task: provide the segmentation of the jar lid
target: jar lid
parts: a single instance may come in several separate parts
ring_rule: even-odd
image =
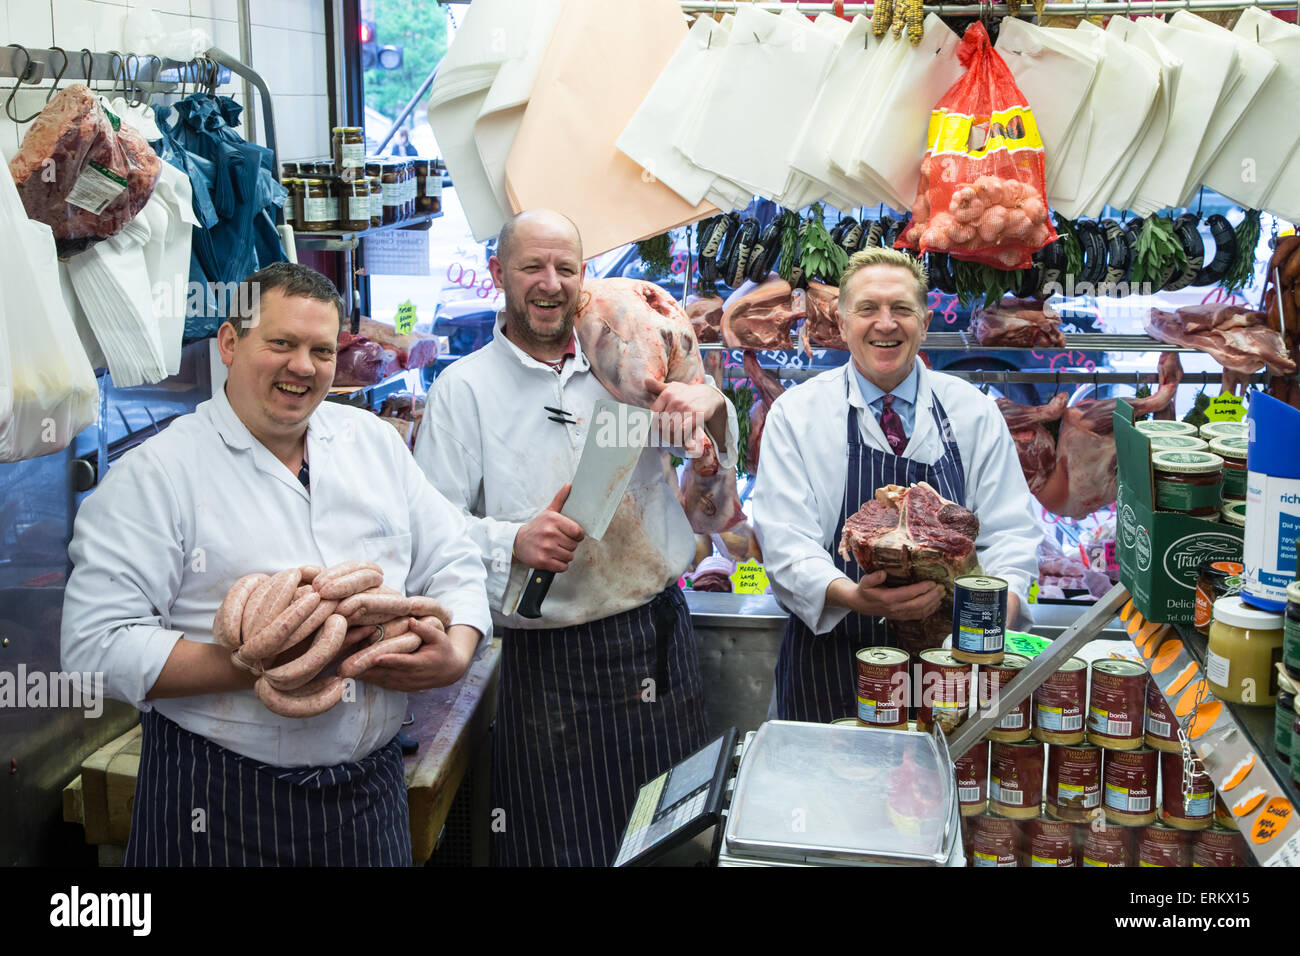
[[[1188,435],[1156,435],[1148,436],[1152,453],[1171,450],[1182,451],[1205,451],[1209,449],[1208,443],[1204,440]]]
[[[363,131],[361,127],[342,126],[340,127],[332,127],[332,133],[359,133]]]
[[[1300,605],[1300,580],[1289,583],[1286,589],[1286,597],[1289,602]]]
[[[1233,561],[1216,559],[1208,559],[1198,564],[1197,577],[1203,576],[1225,582],[1234,577],[1240,577],[1245,569],[1242,563]]]
[[[1153,454],[1151,460],[1154,467],[1160,471],[1183,474],[1206,474],[1220,471],[1223,466],[1223,460],[1220,456],[1208,452],[1192,451],[1187,452],[1177,451],[1161,451]]]
[[[1209,445],[1210,451],[1223,457],[1243,460],[1247,458],[1249,447],[1249,439],[1244,436],[1220,436],[1212,439]]]
[[[1297,687],[1286,670],[1284,664],[1280,661],[1275,664],[1278,677],[1278,687],[1279,695],[1283,693],[1293,696],[1297,694]]]
[[[1004,654],[1002,661],[998,663],[981,665],[981,668],[985,670],[997,669],[1014,670],[1020,670],[1028,666],[1031,662],[1030,658],[1023,655],[1008,652]]]
[[[1245,528],[1246,518],[1246,502],[1234,500],[1224,502],[1219,511],[1222,522]]]
[[[1186,435],[1195,437],[1198,431],[1197,427],[1185,422],[1166,420],[1142,420],[1134,423],[1134,428],[1146,435]]]
[[[1260,610],[1245,603],[1239,595],[1226,595],[1213,603],[1213,621],[1240,628],[1270,631],[1283,629],[1283,615]]]
[[[1233,436],[1248,437],[1248,424],[1244,421],[1220,421],[1218,422],[1208,422],[1200,426],[1199,433],[1200,437],[1210,441],[1212,438]]]

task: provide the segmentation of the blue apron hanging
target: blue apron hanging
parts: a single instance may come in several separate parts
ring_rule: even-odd
[[[822,723],[857,715],[856,686],[857,673],[856,652],[864,647],[893,645],[895,641],[887,621],[850,612],[832,631],[818,636],[794,614],[789,616],[775,671],[778,718]],[[932,396],[931,411],[943,442],[943,455],[933,464],[924,464],[862,443],[855,406],[850,405],[847,426],[847,476],[843,503],[831,542],[839,542],[847,516],[856,513],[877,489],[893,483],[906,487],[924,480],[944,497],[965,507],[965,480],[963,464],[950,422],[937,396]],[[855,583],[863,574],[855,560],[842,558],[835,549],[833,556],[835,566]],[[851,376],[847,387],[854,387]]]

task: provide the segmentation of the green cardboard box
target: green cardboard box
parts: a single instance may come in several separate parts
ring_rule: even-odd
[[[1148,620],[1164,623],[1187,623],[1193,621],[1197,568],[1205,560],[1243,560],[1243,529],[1217,520],[1154,510],[1154,483],[1149,440],[1133,426],[1133,410],[1130,404],[1120,399],[1113,417],[1118,459],[1117,547],[1121,581],[1131,594],[1136,608]]]

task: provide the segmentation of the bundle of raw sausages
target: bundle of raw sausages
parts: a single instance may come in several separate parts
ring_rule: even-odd
[[[440,628],[450,627],[450,614],[434,599],[423,596],[407,597],[383,585],[382,568],[370,562],[350,561],[325,569],[313,565],[287,569],[271,576],[257,572],[241,578],[230,588],[213,621],[213,635],[219,643],[231,650],[234,664],[258,677],[255,690],[260,700],[274,713],[288,717],[311,717],[327,711],[344,697],[345,679],[356,678],[383,655],[415,652],[423,643],[419,635],[410,632],[413,621],[436,622]],[[276,665],[276,659],[309,639],[311,643],[294,658]],[[364,641],[367,645],[331,667],[344,649]]]

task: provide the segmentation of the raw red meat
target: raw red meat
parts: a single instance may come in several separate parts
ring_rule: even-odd
[[[1066,340],[1059,327],[1060,317],[1044,309],[1044,302],[1031,299],[1023,300],[1012,298],[1003,300],[995,305],[977,309],[971,318],[971,328],[980,344],[989,347],[1001,346],[1022,347],[1065,347]]]
[[[838,287],[810,281],[805,296],[805,303],[807,318],[802,328],[802,341],[805,352],[810,355],[813,348],[825,348],[847,351],[848,347],[841,334],[838,317]]]
[[[346,344],[341,343],[337,353],[336,368],[333,385],[337,387],[362,387],[376,384],[392,374],[394,354],[391,350],[386,350],[378,343],[362,337],[349,335]]]
[[[1044,427],[1043,423],[1058,420],[1064,412],[1068,401],[1068,393],[1062,392],[1055,396],[1046,406],[1019,405],[1005,398],[998,398],[996,402],[1007,424],[1015,443],[1023,472],[1031,492],[1037,493],[1048,480],[1055,467],[1056,445],[1051,433]]]
[[[1038,500],[1049,511],[1062,517],[1081,518],[1116,501],[1117,488],[1116,449],[1113,433],[1113,415],[1116,405],[1116,399],[1087,400],[1065,410],[1057,444],[1055,467],[1050,477],[1036,493]],[[1160,388],[1148,398],[1130,400],[1136,417],[1143,417],[1172,403],[1183,373],[1176,353],[1164,353],[1159,364]]]
[[[580,306],[575,317],[575,329],[595,376],[617,400],[642,407],[652,407],[655,399],[645,385],[646,378],[661,382],[704,383],[705,374],[698,344],[686,313],[667,292],[650,282],[620,277],[588,280],[584,283]],[[717,452],[702,425],[698,425],[693,435],[687,437],[686,448],[696,454],[682,479],[684,505],[694,531],[706,534],[725,530],[743,519],[734,468],[721,469]]]
[[[363,318],[360,323],[359,336],[377,342],[394,355],[395,370],[422,368],[434,362],[438,355],[438,342],[435,336],[413,331],[407,334],[399,334],[392,325]],[[345,332],[340,334],[340,344],[350,340],[349,333]]]
[[[114,120],[87,86],[76,82],[59,91],[29,127],[9,167],[29,218],[51,226],[59,255],[66,258],[118,233],[148,203],[161,171],[160,160],[146,141],[129,124],[114,125]],[[83,175],[98,182],[112,183],[103,171],[126,181],[126,187],[96,213],[67,201]],[[90,168],[93,162],[100,170]]]
[[[686,313],[695,332],[697,341],[702,344],[720,343],[720,332],[723,310],[723,300],[718,296],[699,297],[693,294],[687,298]]]
[[[746,470],[751,475],[756,475],[762,434],[768,412],[774,402],[785,390],[776,376],[761,367],[756,355],[751,351],[746,351],[743,360],[743,366],[752,384],[758,393],[758,399],[750,408],[750,427],[746,460]]]
[[[1247,374],[1257,371],[1264,365],[1276,375],[1290,375],[1296,373],[1296,363],[1288,354],[1281,334],[1267,326],[1267,314],[1237,305],[1214,303],[1179,308],[1175,313],[1151,308],[1146,324],[1146,331],[1154,338],[1165,343],[1198,349],[1212,356],[1227,369]]]
[[[721,335],[723,343],[730,349],[789,349],[791,344],[790,332],[795,322],[804,315],[804,296],[794,293],[788,283],[777,278],[763,283],[737,299],[724,311],[721,322]]]
[[[969,510],[940,496],[929,484],[922,482],[907,488],[891,484],[877,490],[873,499],[865,503],[858,512],[846,519],[839,549],[841,556],[855,559],[865,573],[882,569],[887,572],[887,584],[898,585],[930,579],[944,584],[945,595],[937,612],[924,620],[890,621],[898,636],[899,646],[914,655],[927,648],[939,646],[952,633],[953,583],[957,577],[976,571],[975,541],[979,532],[979,519]]]

